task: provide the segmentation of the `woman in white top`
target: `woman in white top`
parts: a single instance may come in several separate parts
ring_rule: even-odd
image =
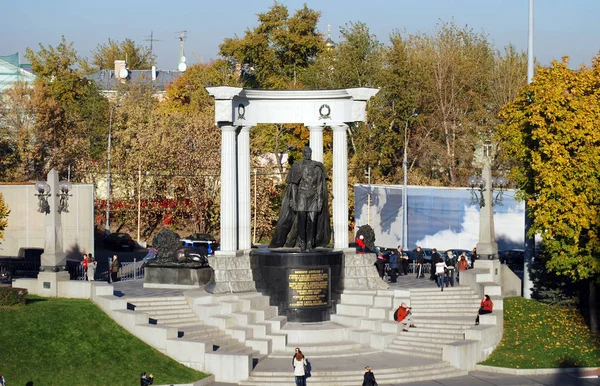
[[[443,259],[439,259],[441,260],[435,265],[435,270],[437,277],[437,281],[439,287],[440,285],[442,291],[444,290],[445,278],[446,274],[447,266]]]
[[[296,348],[296,353],[293,360],[294,371],[296,386],[306,386],[305,371],[306,361],[304,356],[300,350]]]
[[[97,263],[94,258],[90,258],[88,262],[88,266],[87,273],[88,281],[94,281],[95,273],[97,265]]]

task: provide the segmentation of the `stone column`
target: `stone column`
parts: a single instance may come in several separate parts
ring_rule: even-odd
[[[45,215],[45,235],[44,252],[41,257],[41,264],[44,270],[53,271],[57,271],[56,267],[66,265],[66,256],[63,250],[63,243],[62,230],[61,215],[58,211],[59,198],[58,193],[60,192],[59,187],[59,179],[58,174],[54,168],[47,174],[47,182],[50,187],[50,195],[47,199],[50,207],[50,213]]]
[[[486,184],[483,194],[485,205],[480,208],[480,216],[479,241],[476,246],[478,255],[483,259],[496,258],[498,253],[498,246],[495,240],[495,231],[493,215],[493,201],[491,163],[491,158],[484,155],[484,163],[482,171],[482,177]]]
[[[66,264],[66,255],[63,249],[63,243],[61,214],[58,213],[59,197],[59,176],[54,168],[48,173],[47,182],[50,187],[50,195],[47,199],[50,207],[50,213],[45,215],[45,233],[44,252],[41,256],[41,272],[38,274],[37,287],[31,292],[41,296],[56,297],[60,296],[59,292],[58,283],[64,281],[70,281],[70,273],[62,269]]]
[[[227,255],[234,254],[237,249],[237,206],[236,161],[236,126],[221,126],[222,137],[221,144],[221,202],[220,206],[221,212],[221,230],[220,251],[217,253]]]
[[[344,124],[331,125],[333,133],[333,219],[334,249],[343,249],[348,248],[348,208],[347,147],[347,130],[348,126]]]
[[[251,250],[251,211],[250,188],[250,144],[249,133],[251,126],[242,126],[239,130],[237,138],[237,171],[238,211],[238,249],[243,250]]]
[[[312,159],[316,161],[323,162],[323,131],[324,127],[320,126],[310,125],[312,126],[305,125],[309,129],[310,135],[310,145],[312,152]]]

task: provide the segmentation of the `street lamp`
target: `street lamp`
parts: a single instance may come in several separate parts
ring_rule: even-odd
[[[50,213],[50,206],[48,202],[48,199],[51,195],[50,191],[51,189],[50,185],[44,181],[39,181],[35,183],[35,187],[38,192],[39,193],[34,195],[38,197],[38,212],[48,214]]]
[[[105,234],[107,238],[110,233],[110,197],[111,175],[110,167],[111,153],[112,125],[113,111],[114,113],[115,108],[122,106],[119,104],[115,104],[117,105],[112,106],[110,110],[109,127],[108,138],[107,161],[107,173],[106,196],[106,211]]]
[[[468,179],[468,183],[471,193],[471,205],[478,205],[480,208],[479,215],[480,219],[479,230],[479,240],[476,246],[478,256],[485,257],[490,260],[496,259],[498,255],[498,246],[495,237],[494,215],[493,210],[494,206],[502,205],[502,195],[508,183],[507,179],[502,176],[496,178],[492,176],[491,166],[493,158],[493,146],[491,141],[485,141],[483,148],[483,164],[481,176],[472,176]],[[494,190],[496,190],[496,194],[494,196]]]
[[[403,211],[402,219],[403,223],[403,228],[402,245],[407,248],[408,244],[407,219],[408,214],[407,209],[407,171],[408,163],[407,158],[408,136],[409,121],[413,118],[417,117],[419,115],[413,112],[413,114],[407,118],[405,123],[404,138],[404,147],[403,168],[404,180],[403,195],[403,199],[402,203]]]
[[[59,198],[59,205],[57,209],[58,213],[69,213],[68,206],[68,198],[73,195],[68,194],[72,187],[71,181],[66,180],[62,180],[64,181],[60,181],[59,186],[60,193],[56,194]]]

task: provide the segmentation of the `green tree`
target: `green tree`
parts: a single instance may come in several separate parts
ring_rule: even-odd
[[[322,34],[317,32],[316,26],[320,17],[320,13],[309,8],[305,5],[290,17],[287,7],[275,1],[273,6],[265,13],[258,14],[259,25],[252,30],[248,29],[243,38],[236,37],[226,38],[220,46],[220,54],[228,60],[239,65],[245,75],[244,79],[247,86],[256,88],[271,89],[302,88],[298,80],[302,72],[314,61],[316,57],[325,47]]]
[[[84,74],[91,74],[101,69],[113,69],[115,60],[126,60],[128,68],[132,70],[139,70],[150,69],[155,63],[155,59],[147,47],[136,45],[135,40],[127,39],[121,42],[109,39],[107,44],[99,44],[95,50],[91,51],[91,59],[82,59],[81,64]]]
[[[4,241],[4,231],[8,225],[8,217],[10,213],[10,211],[7,204],[5,203],[3,195],[0,192],[0,239]]]
[[[596,123],[600,120],[600,60],[595,58],[591,67],[584,67],[578,70],[569,70],[566,57],[562,62],[553,62],[551,68],[538,68],[533,84],[522,89],[515,100],[509,103],[501,112],[503,123],[496,132],[502,148],[506,155],[515,159],[519,163],[511,170],[511,175],[527,204],[528,214],[534,219],[529,235],[540,234],[549,258],[546,267],[557,274],[568,277],[575,282],[585,280],[589,282],[590,323],[593,331],[598,333],[598,325],[596,309],[596,289],[600,271],[600,214],[600,132]]]

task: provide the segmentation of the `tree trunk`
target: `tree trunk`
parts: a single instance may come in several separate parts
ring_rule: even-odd
[[[596,305],[597,305],[596,294],[596,287],[595,278],[591,278],[593,279],[589,279],[589,296],[588,298],[589,306],[590,328],[592,333],[597,334],[599,333],[598,322],[598,315]]]

